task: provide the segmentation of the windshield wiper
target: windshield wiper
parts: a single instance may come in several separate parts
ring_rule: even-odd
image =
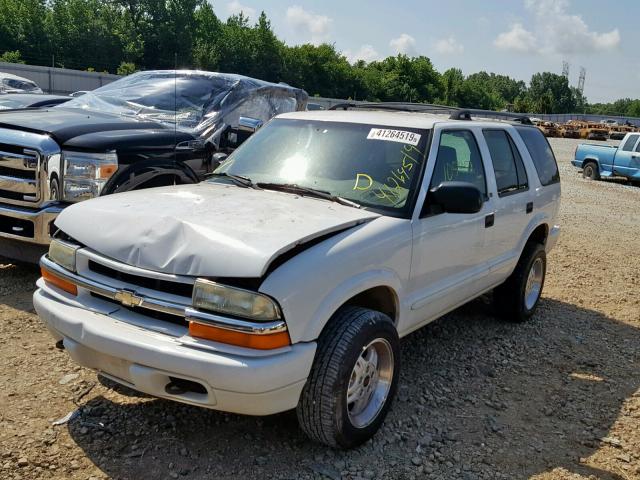
[[[296,184],[276,183],[264,183],[260,182],[255,185],[261,189],[274,190],[296,193],[302,195],[307,195],[327,200],[347,206],[355,208],[362,208],[360,204],[344,198],[334,195],[327,191],[301,186]]]
[[[213,177],[217,177],[228,178],[235,184],[242,187],[247,188],[258,188],[258,186],[249,178],[245,176],[226,173],[227,172],[212,172],[205,175],[205,178]]]

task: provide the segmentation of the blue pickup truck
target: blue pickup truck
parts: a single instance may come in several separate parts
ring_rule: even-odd
[[[597,180],[603,177],[620,176],[625,177],[633,181],[640,181],[640,133],[627,133],[620,143],[619,147],[604,145],[588,144],[581,144],[576,148],[575,157],[571,164],[583,170],[583,177]]]

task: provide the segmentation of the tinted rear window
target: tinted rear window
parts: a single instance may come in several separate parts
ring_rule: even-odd
[[[515,126],[528,149],[534,164],[539,178],[542,185],[548,185],[560,181],[559,173],[555,157],[551,148],[547,140],[541,132],[536,128]]]

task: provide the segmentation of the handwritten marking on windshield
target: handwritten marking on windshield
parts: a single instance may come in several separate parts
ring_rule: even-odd
[[[353,190],[368,190],[373,185],[373,181],[372,177],[366,174],[362,173],[357,173],[355,183]],[[365,186],[361,185],[361,180],[365,180],[369,183]]]
[[[380,187],[373,190],[376,197],[394,204],[400,202],[408,189],[405,185],[411,181],[411,175],[414,167],[420,164],[419,158],[424,155],[415,146],[405,145],[402,149],[402,163],[400,167],[392,169],[384,184]]]

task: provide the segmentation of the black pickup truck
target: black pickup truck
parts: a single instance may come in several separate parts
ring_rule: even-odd
[[[107,194],[173,184],[196,183],[217,166],[223,158],[265,122],[277,114],[305,109],[308,96],[305,91],[282,84],[276,84],[238,75],[196,71],[147,71],[134,74],[52,108],[15,110],[0,112],[0,256],[26,261],[36,261],[47,247],[55,228],[52,220],[69,204]]]

